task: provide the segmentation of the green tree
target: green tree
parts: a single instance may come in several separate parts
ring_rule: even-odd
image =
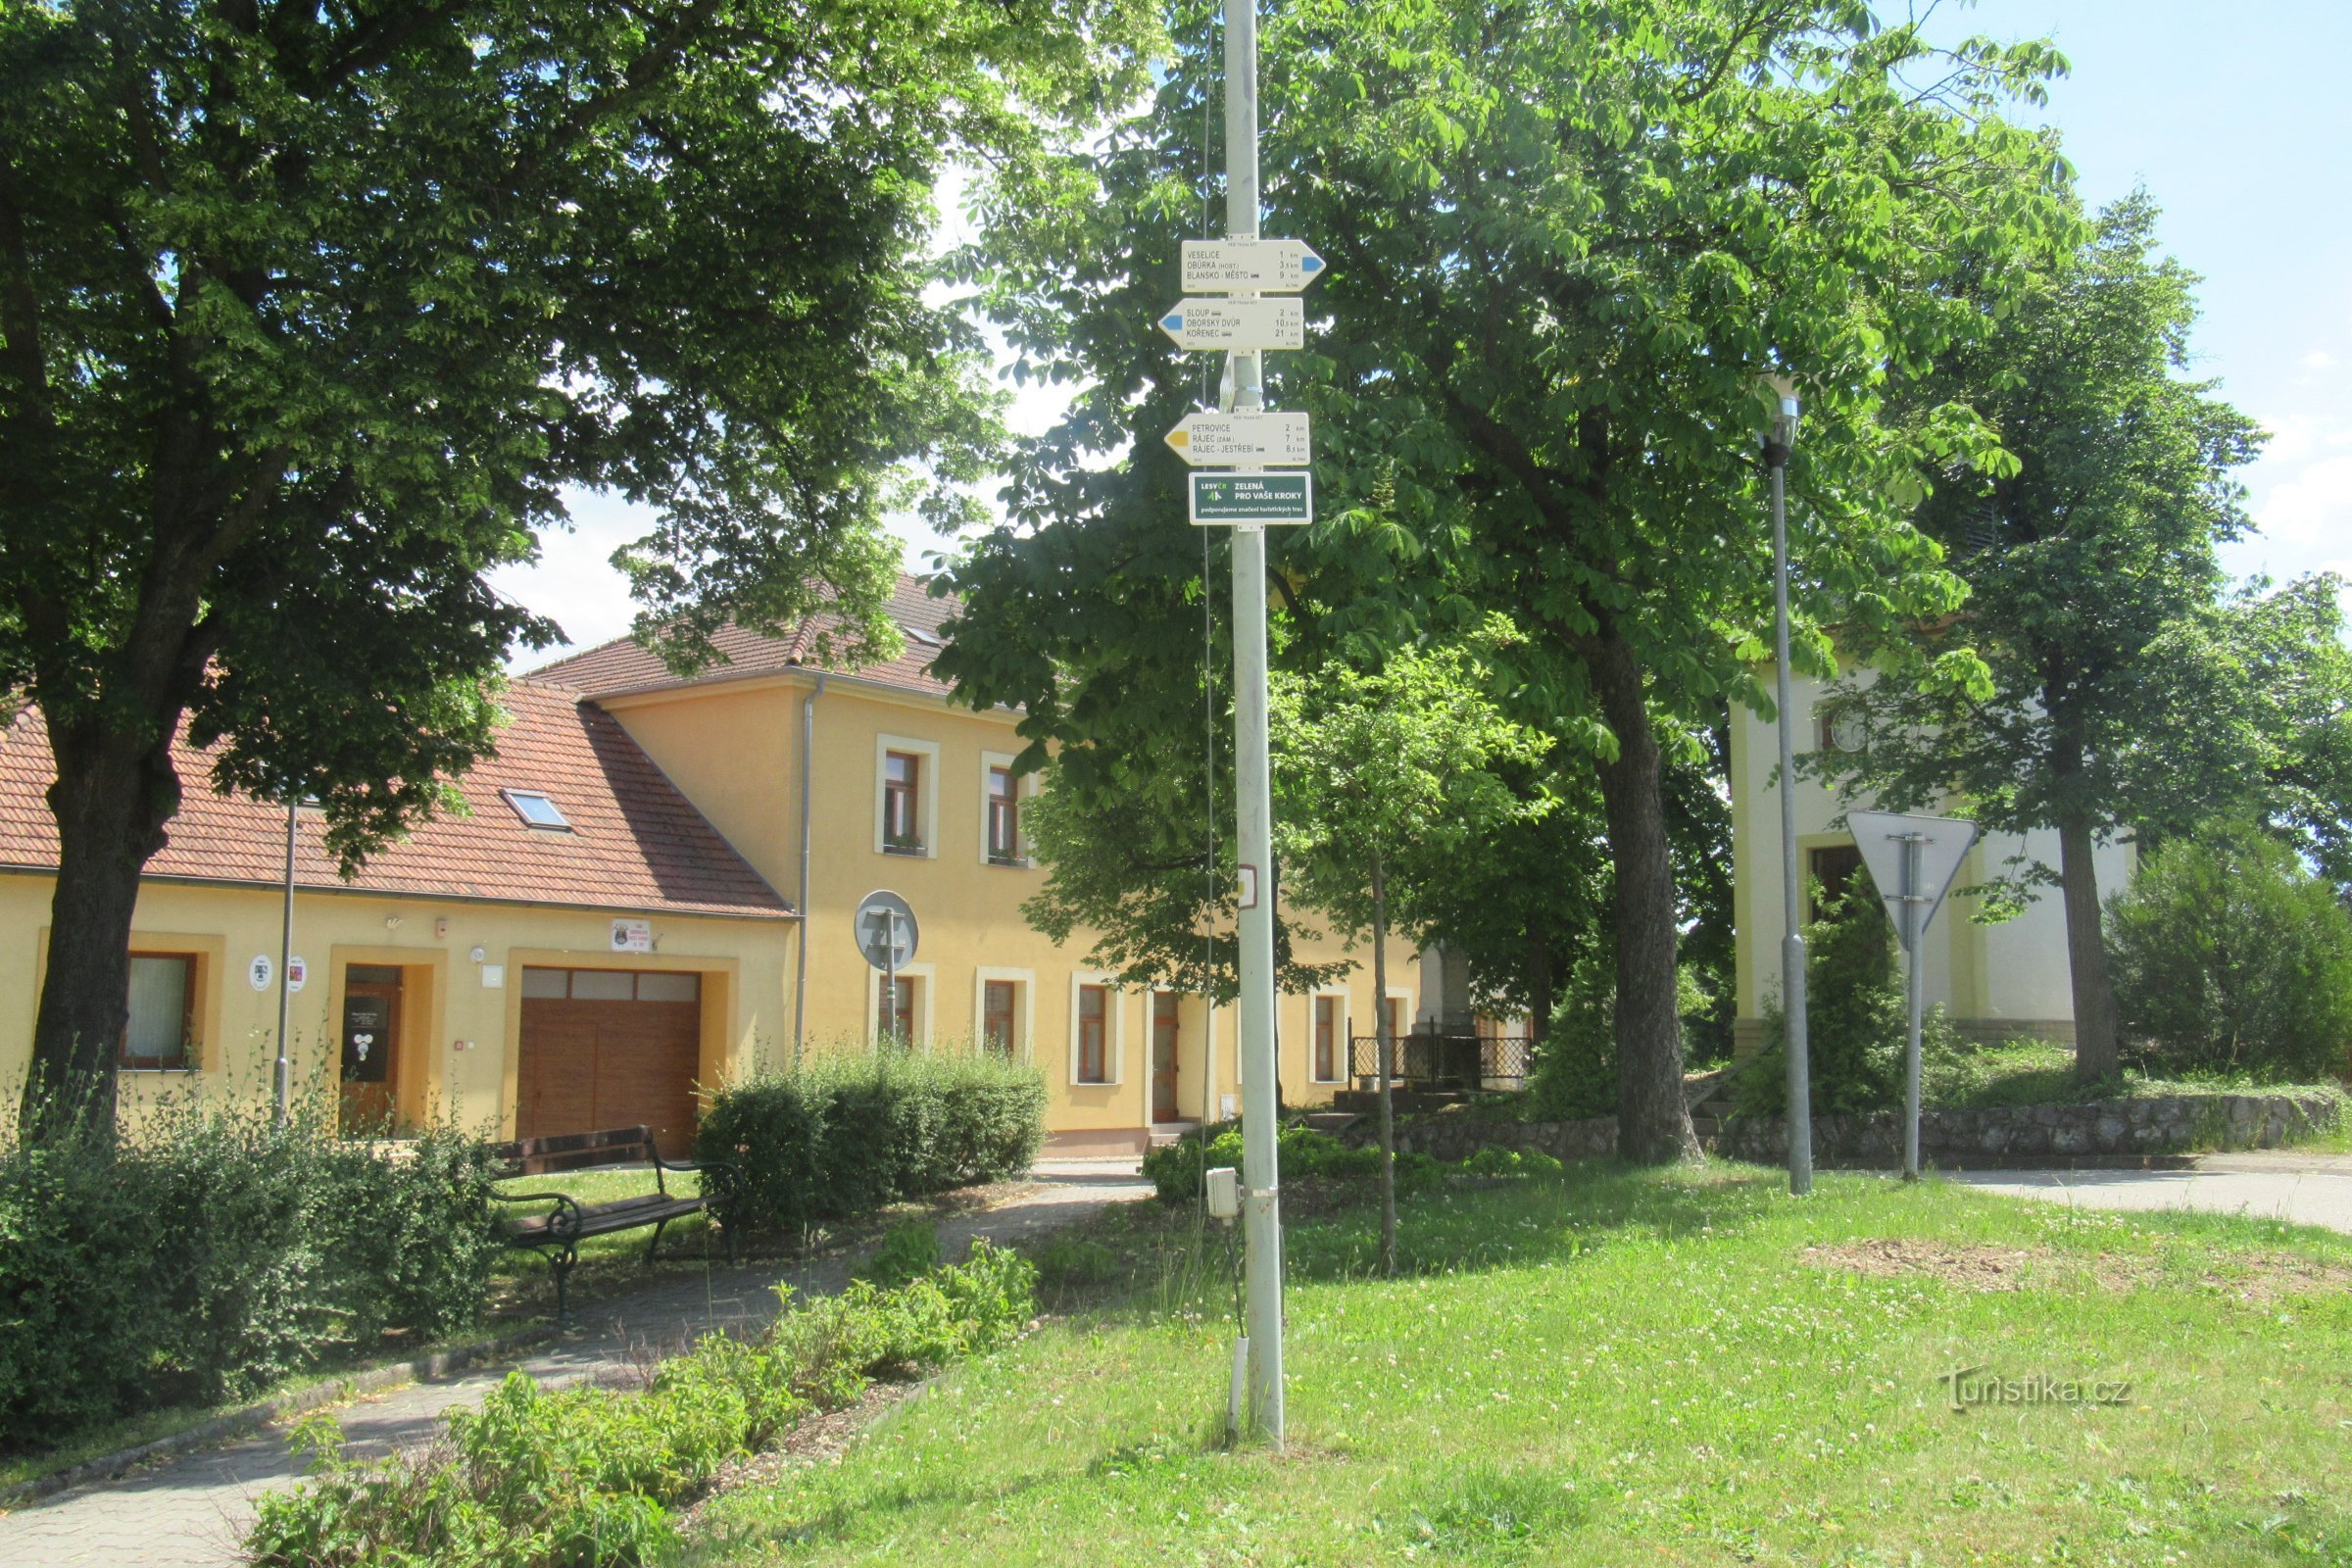
[[[852,625],[843,653],[885,645],[893,554],[879,519],[894,501],[959,518],[952,483],[979,473],[993,429],[990,403],[969,374],[973,335],[924,301],[928,190],[946,160],[963,153],[1016,163],[1035,143],[1033,108],[1061,115],[1134,90],[1094,49],[1092,28],[1125,25],[1103,6],[923,0],[817,10],[774,1],[368,0],[323,7],[273,0],[147,0],[125,5],[10,4],[0,14],[0,685],[40,705],[55,761],[60,862],[26,1104],[48,1105],[33,1131],[112,1123],[112,1054],[125,1015],[127,932],[141,865],[162,844],[183,790],[169,750],[175,731],[218,749],[213,787],[320,798],[346,864],[445,803],[445,781],[491,748],[499,712],[487,683],[514,639],[542,647],[557,629],[498,597],[485,572],[530,557],[575,484],[661,508],[657,529],[621,554],[644,611],[640,630],[684,665],[703,659],[720,619],[773,627],[828,596]],[[918,496],[895,476],[919,458],[946,483]]]
[[[2054,829],[2059,865],[2020,860],[2012,886],[2058,885],[2066,914],[2079,1075],[2097,1082],[2117,1072],[2117,1023],[2092,851],[2102,837],[2184,830],[2242,800],[2272,762],[2275,722],[2224,605],[2216,547],[2249,525],[2231,471],[2254,457],[2262,437],[2247,418],[2186,375],[2195,277],[2155,251],[2156,206],[2141,192],[2104,210],[2086,242],[2036,281],[1989,339],[1954,353],[1910,395],[1925,404],[1965,396],[1996,426],[2017,469],[1982,479],[1954,470],[1920,512],[1920,525],[1943,544],[1971,590],[1961,617],[1886,646],[1904,672],[1849,679],[1831,701],[1862,717],[1871,739],[1863,751],[1814,753],[1850,801],[1866,795],[1893,809],[1931,806],[1955,790],[1985,829],[2008,833]],[[1943,655],[1964,639],[1981,660]],[[1933,659],[1923,674],[1907,668],[1923,653]]]
[[[1521,800],[1493,769],[1496,763],[1534,763],[1551,743],[1506,719],[1483,689],[1492,676],[1458,647],[1427,652],[1400,650],[1373,673],[1332,663],[1308,676],[1286,674],[1271,684],[1268,720],[1276,741],[1273,765],[1277,833],[1290,897],[1324,914],[1347,939],[1371,942],[1375,999],[1388,997],[1386,944],[1392,932],[1425,937],[1427,893],[1456,876],[1462,852],[1496,827],[1542,815],[1547,803]],[[1375,1006],[1378,1063],[1383,1271],[1396,1272],[1393,1078],[1396,1044],[1388,1007]]]
[[[2122,1018],[2164,1068],[2251,1072],[2260,1077],[2303,1081],[2340,1078],[2352,1062],[2352,919],[2331,889],[2273,836],[2244,826],[2221,825],[2157,849],[2132,886],[2110,901],[2109,911]]]
[[[1229,1004],[1238,993],[1237,862],[1230,821],[1231,760],[1221,755],[1222,770],[1213,800],[1207,791],[1208,767],[1162,753],[1143,759],[1118,747],[1094,745],[1064,749],[1046,768],[1044,787],[1024,815],[1024,832],[1048,876],[1044,888],[1021,906],[1031,926],[1060,944],[1084,932],[1091,940],[1088,964],[1116,974],[1123,985],[1189,992]],[[1296,946],[1320,934],[1299,924],[1291,902],[1278,896],[1275,903],[1276,980],[1284,991],[1306,991],[1344,975],[1347,965],[1302,962]]]
[[[1378,666],[1383,649],[1457,638],[1497,611],[1528,633],[1500,673],[1508,704],[1594,770],[1614,871],[1622,1152],[1648,1160],[1692,1155],[1677,1007],[1677,898],[1662,779],[1733,699],[1755,702],[1771,573],[1754,452],[1759,372],[1788,366],[1806,379],[1810,416],[1795,465],[1806,658],[1826,668],[1818,622],[1878,623],[1948,612],[1961,591],[1900,515],[1932,463],[1991,450],[1964,409],[1886,418],[1882,387],[1984,324],[1956,270],[1997,294],[2025,258],[2070,223],[2053,147],[1998,118],[2058,65],[2045,48],[1976,43],[1939,58],[1911,25],[1883,29],[1852,0],[1556,0],[1431,5],[1422,0],[1295,0],[1264,22],[1266,231],[1308,238],[1331,259],[1310,352],[1272,358],[1270,401],[1316,417],[1319,523],[1273,540],[1269,594],[1290,667]],[[1211,7],[1179,0],[1170,61],[1152,97],[1101,140],[994,183],[983,198],[987,234],[967,264],[1026,372],[1081,384],[1068,417],[1023,450],[1007,494],[1012,517],[954,569],[966,609],[943,666],[972,701],[1025,704],[1033,736],[1080,741],[1154,703],[1136,667],[1190,642],[1182,626],[1224,550],[1202,563],[1160,434],[1207,393],[1200,367],[1175,358],[1152,322],[1174,295],[1177,240],[1200,220],[1204,171],[1215,168]]]

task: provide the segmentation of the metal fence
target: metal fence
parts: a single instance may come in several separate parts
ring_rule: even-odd
[[[1530,1063],[1530,1042],[1522,1037],[1493,1037],[1413,1033],[1396,1038],[1393,1084],[1403,1088],[1443,1090],[1515,1090],[1524,1088]],[[1355,1036],[1350,1039],[1349,1081],[1359,1088],[1377,1088],[1379,1080],[1379,1050],[1377,1036]]]

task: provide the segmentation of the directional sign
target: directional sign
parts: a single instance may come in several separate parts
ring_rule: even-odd
[[[1187,352],[1293,350],[1304,347],[1304,312],[1302,302],[1294,296],[1250,299],[1186,298],[1162,316],[1158,323]]]
[[[1196,525],[1265,524],[1304,524],[1312,521],[1312,475],[1304,471],[1293,473],[1196,472],[1189,475],[1191,519]]]
[[[1166,444],[1195,466],[1304,466],[1311,461],[1309,416],[1302,412],[1249,412],[1223,413],[1196,411],[1165,436]]]
[[[1303,242],[1292,239],[1225,240],[1187,240],[1182,242],[1182,287],[1187,290],[1296,293],[1319,279],[1325,268],[1324,260]]]
[[[1931,816],[1858,810],[1847,812],[1848,826],[1906,950],[1913,948],[1946,896],[1965,856],[1976,841],[1978,827],[1971,821]]]

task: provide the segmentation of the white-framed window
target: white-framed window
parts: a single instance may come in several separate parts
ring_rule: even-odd
[[[1070,988],[1069,1078],[1073,1086],[1116,1086],[1123,1083],[1125,1006],[1114,975],[1080,971],[1072,974]]]
[[[981,756],[979,835],[980,857],[984,864],[1025,868],[1030,862],[1023,813],[1035,791],[1036,775],[1020,776],[1014,772],[1014,757],[1010,754],[984,752]]]
[[[936,857],[940,748],[937,742],[888,734],[876,735],[874,794],[874,852],[925,858]]]
[[[1015,1060],[1028,1061],[1034,1057],[1034,1026],[1035,971],[1028,968],[978,966],[974,978],[974,1040],[980,1050],[995,1050]]]
[[[864,1034],[869,1047],[879,1047],[887,1026],[903,1032],[907,1049],[928,1050],[931,1042],[935,995],[935,964],[925,961],[906,964],[897,969],[898,991],[894,1004],[888,993],[889,978],[884,971],[869,969]]]
[[[196,997],[203,956],[193,953],[134,952],[129,956],[128,1010],[124,1031],[119,1044],[118,1066],[131,1071],[169,1071],[192,1069],[195,1065]]]
[[[1308,1000],[1308,1060],[1310,1081],[1318,1083],[1340,1083],[1348,1080],[1350,1054],[1348,1000],[1346,988],[1327,988],[1312,993]]]

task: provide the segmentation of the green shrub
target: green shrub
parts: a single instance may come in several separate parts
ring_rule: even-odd
[[[942,1259],[936,1227],[919,1220],[891,1228],[874,1255],[855,1271],[856,1276],[885,1287],[901,1287],[937,1269]]]
[[[1899,944],[1867,871],[1858,868],[1843,898],[1815,900],[1823,916],[1805,929],[1809,1081],[1813,1112],[1818,1115],[1856,1113],[1897,1106],[1902,1099],[1907,1009]],[[1788,1106],[1785,1016],[1776,1004],[1764,1008],[1765,1041],[1738,1069],[1730,1087],[1733,1109],[1741,1115],[1782,1115]],[[1923,1016],[1923,1082],[1967,1048],[1940,1006]]]
[[[1565,1166],[1557,1157],[1539,1150],[1508,1150],[1494,1146],[1484,1146],[1463,1160],[1457,1168],[1462,1175],[1478,1177],[1533,1177],[1555,1178],[1564,1174]]]
[[[1572,967],[1534,1056],[1524,1102],[1515,1113],[1517,1120],[1551,1121],[1591,1119],[1615,1115],[1618,1096],[1615,1034],[1615,952],[1613,943],[1598,943],[1589,947]],[[1719,1007],[1690,966],[1677,972],[1677,1009],[1688,1033],[1710,1024]]]
[[[350,1459],[331,1417],[315,1417],[297,1431],[297,1446],[309,1455],[310,1480],[297,1490],[265,1494],[245,1544],[249,1561],[270,1568],[335,1568],[381,1563],[436,1568],[593,1568],[665,1560],[683,1545],[673,1511],[708,1488],[728,1459],[767,1446],[809,1410],[853,1403],[877,1374],[925,1370],[1001,1346],[1020,1333],[1032,1312],[1035,1272],[1024,1258],[980,1241],[964,1264],[937,1268],[894,1290],[860,1279],[839,1296],[795,1304],[790,1287],[778,1288],[784,1311],[761,1340],[751,1345],[715,1335],[659,1368],[645,1392],[632,1394],[586,1384],[549,1392],[518,1371],[488,1395],[478,1411],[452,1411],[441,1444],[369,1462]]]
[[[2150,1065],[2167,1072],[2242,1070],[2271,1081],[2343,1075],[2352,1044],[2352,922],[2327,883],[2309,873],[2288,850],[2254,830],[2219,830],[2165,845],[2149,856],[2132,885],[2109,902],[2108,923],[2119,1010],[2127,1030],[2145,1039]]]
[[[1153,1183],[1159,1200],[1172,1204],[1195,1201],[1200,1197],[1201,1138],[1207,1137],[1206,1167],[1243,1167],[1243,1139],[1238,1121],[1191,1131],[1176,1141],[1148,1152],[1143,1163],[1143,1174]],[[1276,1144],[1281,1180],[1318,1179],[1377,1182],[1380,1151],[1371,1145],[1352,1147],[1298,1122],[1282,1125]],[[1396,1157],[1396,1179],[1399,1192],[1425,1189],[1442,1174],[1444,1167],[1428,1155],[1401,1151]]]
[[[430,1339],[476,1320],[500,1245],[489,1209],[493,1173],[486,1145],[444,1127],[430,1128],[392,1157],[334,1137],[325,1111],[310,1106],[280,1128],[264,1109],[172,1105],[108,1147],[0,1148],[0,1440],[14,1446],[56,1443],[78,1428],[151,1408],[245,1397],[332,1357],[374,1345],[393,1327]]]
[[[760,1074],[720,1090],[700,1126],[698,1157],[735,1163],[746,1186],[729,1218],[750,1228],[798,1228],[862,1213],[901,1200],[1016,1175],[1032,1163],[1044,1136],[1045,1082],[1036,1070],[984,1052],[918,1054],[890,1050],[876,1054],[833,1054],[814,1057],[801,1069]]]
[[[1121,1273],[1118,1255],[1102,1243],[1076,1238],[1055,1238],[1040,1251],[1035,1260],[1042,1282],[1054,1289],[1064,1291],[1099,1288],[1113,1281]]]

